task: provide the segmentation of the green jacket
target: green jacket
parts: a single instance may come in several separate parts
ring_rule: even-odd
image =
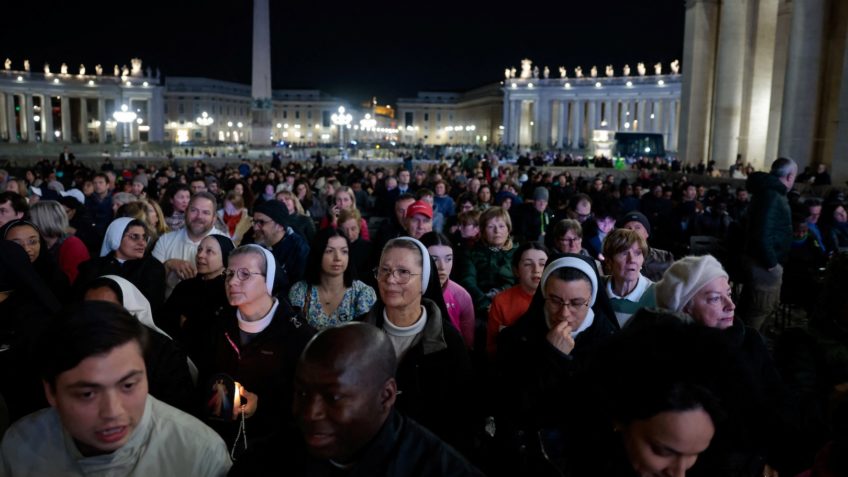
[[[479,242],[470,251],[463,253],[458,262],[456,270],[456,281],[468,291],[477,309],[486,309],[491,303],[491,297],[486,295],[493,289],[502,290],[512,286],[516,283],[511,264],[513,255],[517,246],[509,250],[495,250]]]
[[[746,183],[746,187],[753,195],[748,212],[748,224],[745,249],[746,254],[754,259],[758,265],[768,269],[786,261],[791,246],[792,235],[791,211],[786,195],[788,191],[785,186],[776,176],[762,172],[757,172],[750,175]]]

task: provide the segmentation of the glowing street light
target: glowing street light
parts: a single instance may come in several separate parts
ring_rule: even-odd
[[[124,124],[125,132],[125,145],[130,142],[131,130],[130,131],[131,125],[138,117],[137,113],[129,110],[128,106],[122,103],[120,111],[115,111],[113,114],[113,118],[118,122]]]
[[[337,113],[332,114],[331,119],[332,122],[339,127],[339,144],[340,150],[344,148],[343,138],[343,134],[344,128],[350,124],[352,120],[352,115],[345,112],[344,106],[340,106]]]
[[[205,136],[207,143],[209,139],[209,126],[214,123],[214,119],[204,110],[199,118],[198,116],[196,119],[197,124],[205,128]]]

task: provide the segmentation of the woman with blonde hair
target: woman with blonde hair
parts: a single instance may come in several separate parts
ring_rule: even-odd
[[[334,195],[334,203],[327,212],[321,221],[319,229],[323,229],[329,226],[338,227],[338,218],[341,211],[351,209],[356,209],[356,198],[352,189],[347,186],[340,186],[335,188]],[[360,234],[363,239],[370,241],[370,235],[368,230],[367,223],[364,218],[360,220]]]
[[[313,240],[316,234],[315,224],[305,211],[301,203],[293,192],[284,190],[277,193],[275,198],[285,204],[289,213],[288,218],[290,226],[299,234],[305,238],[309,243]]]
[[[476,307],[475,338],[475,349],[485,350],[486,330],[489,309],[494,296],[515,284],[515,278],[512,267],[512,258],[516,248],[512,240],[512,224],[509,214],[500,207],[490,207],[480,215],[480,238],[470,250],[462,254],[457,267],[457,282],[465,288],[471,296]]]
[[[158,202],[157,202],[151,197],[147,197],[145,200],[147,215],[147,222],[150,226],[151,229],[157,236],[161,236],[170,231],[165,220],[164,214]]]

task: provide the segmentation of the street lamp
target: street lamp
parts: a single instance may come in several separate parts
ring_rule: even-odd
[[[131,123],[137,119],[137,113],[129,110],[128,106],[125,104],[123,104],[120,111],[115,111],[113,114],[113,118],[118,122],[124,124],[125,132],[125,146],[130,142],[130,128]]]
[[[214,123],[214,119],[205,111],[203,111],[200,117],[196,118],[197,124],[205,128],[205,137],[208,144],[209,138],[209,126]]]
[[[339,128],[339,142],[340,152],[344,150],[343,139],[343,132],[344,128],[350,124],[352,120],[352,115],[345,112],[344,106],[340,106],[337,113],[332,114],[331,119],[334,125],[337,125]]]

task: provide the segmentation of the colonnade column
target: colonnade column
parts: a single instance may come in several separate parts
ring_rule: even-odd
[[[591,101],[586,105],[588,106],[587,117],[587,132],[584,144],[587,146],[589,145],[592,139],[592,131],[596,128],[598,112],[598,101]]]
[[[740,1],[724,1],[720,8],[718,51],[716,62],[715,99],[710,155],[720,169],[725,169],[734,162],[739,149],[739,137],[741,121],[742,104],[745,45],[747,37],[747,18],[748,2]]]
[[[567,146],[567,136],[568,126],[567,122],[568,116],[568,103],[565,99],[558,102],[559,106],[559,113],[557,131],[557,147],[561,149]]]
[[[509,98],[509,93],[505,92],[504,96],[502,118],[503,127],[502,142],[505,146],[511,144],[510,134],[511,120],[511,101]]]
[[[42,94],[42,142],[49,143],[55,140],[53,124],[52,107],[52,97],[48,94]]]
[[[6,94],[6,112],[8,125],[9,141],[11,143],[18,143],[17,134],[18,134],[15,116],[14,102],[15,96],[14,94]]]
[[[106,119],[105,104],[105,100],[101,98],[98,98],[98,119],[99,123],[98,130],[98,143],[102,144],[106,142]]]
[[[84,96],[78,100],[80,100],[80,112],[79,119],[80,123],[79,128],[81,143],[86,144],[88,143],[88,121],[87,100]]]
[[[638,129],[640,132],[647,131],[648,129],[646,122],[647,117],[646,110],[648,106],[648,101],[643,99],[638,102]]]
[[[69,97],[63,95],[60,100],[61,104],[61,130],[62,142],[72,142],[71,130],[70,125],[71,120],[70,109],[70,104]]]
[[[606,121],[605,129],[611,129],[615,127],[616,116],[613,111],[613,104],[612,100],[608,100],[604,102],[602,121]]]
[[[35,143],[34,107],[32,94],[26,93],[24,96],[24,106],[21,111],[23,120],[22,123],[24,127],[26,135],[26,142],[31,143]]]
[[[0,139],[2,139],[6,133],[7,129],[8,120],[6,114],[7,110],[6,105],[6,94],[0,94]]]
[[[669,109],[668,120],[669,124],[668,135],[668,148],[673,151],[677,151],[677,128],[677,103],[674,99],[669,102]]]
[[[682,64],[684,69],[682,77],[681,100],[681,118],[679,155],[682,161],[697,163],[703,160],[708,151],[708,130],[711,120],[714,70],[718,29],[718,0],[686,0],[685,26]]]
[[[572,149],[580,149],[580,142],[582,138],[583,124],[583,112],[584,102],[575,99],[572,103],[571,123],[572,133],[570,140]]]
[[[815,133],[820,92],[820,73],[823,60],[822,47],[824,26],[825,0],[794,0],[793,7],[790,40],[781,118],[778,156],[793,158],[801,170],[811,162],[815,145]]]

